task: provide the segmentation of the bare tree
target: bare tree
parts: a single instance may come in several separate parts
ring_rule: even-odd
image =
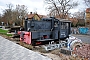
[[[0,13],[0,15],[0,26],[1,24],[1,19],[2,17]]]
[[[73,8],[79,4],[76,2],[72,2],[72,0],[45,0],[45,4],[46,2],[48,7],[47,8],[50,13],[51,17],[53,14],[53,16],[57,16],[57,14],[60,18],[65,19],[69,12],[69,10]]]
[[[90,0],[84,0],[87,6],[90,7]]]
[[[85,11],[79,12],[80,11],[76,12],[73,14],[72,14],[74,18],[80,19],[84,19],[85,17]]]
[[[10,3],[11,4],[7,4],[7,6],[8,8],[4,10],[3,11],[3,18],[4,18],[6,22],[5,23],[7,24],[12,23],[12,9],[13,5]]]
[[[9,25],[11,26],[12,24],[21,25],[22,25],[22,20],[25,16],[27,13],[27,7],[24,5],[16,5],[16,7],[17,8],[13,9],[12,10],[13,6],[12,4],[7,4],[7,6],[8,8],[4,10],[3,9],[3,14],[2,18],[3,22],[4,22]]]
[[[23,23],[23,20],[26,15],[28,12],[27,11],[27,7],[24,5],[16,5],[16,6],[15,12],[17,13],[15,13],[17,18],[16,22],[18,22],[16,23],[22,25]],[[22,22],[22,23],[18,23],[21,22]],[[18,21],[19,20],[21,21]]]

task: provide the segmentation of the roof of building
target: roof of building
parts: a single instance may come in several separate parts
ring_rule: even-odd
[[[48,16],[42,15],[38,15],[40,14],[34,13],[32,15],[32,12],[26,16],[30,19],[31,19],[36,15],[40,18],[46,18]]]
[[[90,12],[90,8],[87,8],[86,11],[86,13]]]

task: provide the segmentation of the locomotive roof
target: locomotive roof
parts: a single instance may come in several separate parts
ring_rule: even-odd
[[[58,19],[59,21],[64,22],[72,22],[70,20],[66,19]]]

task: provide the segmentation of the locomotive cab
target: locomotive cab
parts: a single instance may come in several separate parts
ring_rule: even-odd
[[[59,35],[61,39],[65,39],[68,38],[71,32],[71,22],[68,20],[63,19],[63,20],[60,21],[60,35]]]

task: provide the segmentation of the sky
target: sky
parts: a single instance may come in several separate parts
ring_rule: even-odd
[[[37,12],[39,14],[46,15],[47,13],[47,11],[45,9],[45,5],[44,0],[0,0],[0,14],[2,14],[2,11],[7,8],[7,4],[11,4],[10,3],[14,5],[15,6],[19,4],[20,5],[24,5],[28,7],[28,12]],[[74,1],[78,1],[79,5],[79,6],[75,8],[70,10],[72,13],[85,9],[85,6],[82,0],[76,0]]]
[[[89,8],[84,4],[86,3],[82,0],[74,0],[72,1],[78,2],[79,5],[76,7],[70,10],[71,13],[74,13],[80,11],[81,12],[86,10],[86,8]]]
[[[20,5],[24,5],[28,7],[28,12],[36,12],[36,10],[38,14],[46,15],[46,13],[44,5],[44,0],[0,0],[0,13],[2,13],[2,9],[3,10],[7,8],[7,4],[11,4],[10,3],[14,5],[15,6],[19,4]]]

